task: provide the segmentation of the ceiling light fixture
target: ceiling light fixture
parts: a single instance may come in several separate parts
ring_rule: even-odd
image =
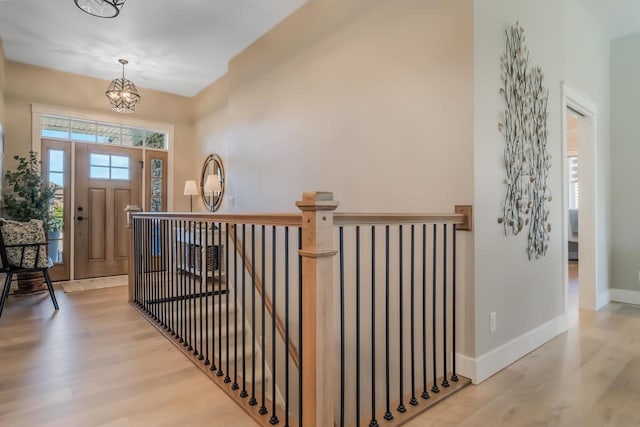
[[[133,82],[124,78],[124,66],[129,62],[124,59],[119,59],[119,63],[121,63],[123,68],[122,74],[122,78],[117,78],[112,81],[105,93],[111,104],[113,111],[124,113],[131,113],[135,112],[136,107],[141,98]]]
[[[90,15],[103,18],[113,18],[117,16],[127,0],[73,0],[78,8]]]

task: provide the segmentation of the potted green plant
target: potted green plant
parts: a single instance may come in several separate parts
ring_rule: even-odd
[[[17,166],[15,171],[7,171],[5,175],[8,192],[4,192],[3,217],[17,221],[25,222],[35,219],[41,220],[45,228],[45,234],[52,225],[53,209],[53,203],[56,191],[58,187],[47,182],[41,174],[41,165],[36,152],[30,151],[28,157],[14,156]],[[18,293],[29,293],[44,289],[41,274],[27,274],[18,274]]]

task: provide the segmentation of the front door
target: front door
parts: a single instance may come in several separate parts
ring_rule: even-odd
[[[76,144],[75,157],[75,204],[74,208],[75,230],[75,260],[74,273],[75,279],[128,274],[128,265],[129,241],[126,226],[126,215],[124,209],[128,204],[141,206],[142,158],[142,150],[90,144]]]

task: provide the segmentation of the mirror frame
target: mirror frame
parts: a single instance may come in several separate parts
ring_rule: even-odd
[[[221,158],[216,154],[211,154],[204,161],[201,173],[200,186],[200,193],[202,201],[206,208],[211,212],[217,211],[221,206],[225,190],[225,182],[226,180],[224,168]],[[213,163],[214,170],[220,170],[221,190],[218,196],[216,197],[210,194],[205,193],[204,188],[207,177],[209,174],[209,169]]]

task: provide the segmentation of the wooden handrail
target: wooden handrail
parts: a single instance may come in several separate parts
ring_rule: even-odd
[[[259,295],[264,298],[267,311],[275,321],[277,331],[286,344],[286,332],[282,321],[278,315],[274,313],[272,301],[264,291],[261,277],[256,272],[255,279],[255,285]],[[254,272],[252,263],[248,256],[244,252],[244,248],[240,242],[236,237],[232,227],[229,227],[228,232],[230,237],[234,241],[234,245],[239,256],[243,258],[245,265],[248,274],[253,277]],[[288,342],[288,351],[295,366],[299,368],[300,364],[298,351],[295,347],[292,342]]]
[[[334,225],[340,226],[351,225],[378,225],[382,224],[429,223],[438,223],[461,224],[465,222],[465,214],[419,214],[415,213],[407,214],[385,213],[352,213],[336,212],[334,215]]]
[[[255,214],[223,214],[201,213],[179,212],[140,212],[133,214],[133,217],[145,219],[151,218],[162,219],[174,219],[197,220],[211,222],[234,223],[276,226],[284,226],[301,227],[302,215],[294,213],[277,213]]]

